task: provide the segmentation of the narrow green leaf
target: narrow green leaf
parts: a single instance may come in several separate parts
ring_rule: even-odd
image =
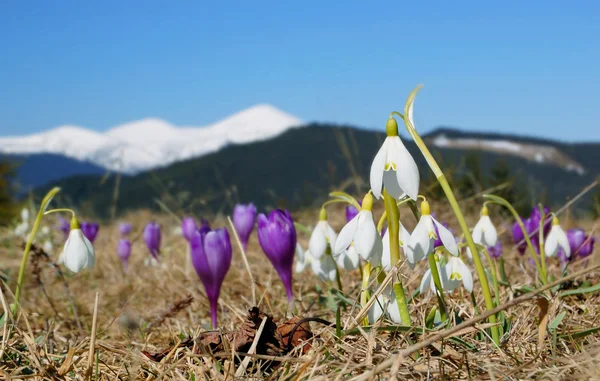
[[[600,326],[584,330],[566,333],[558,336],[562,339],[572,340],[576,340],[587,336],[593,334],[600,332]]]
[[[360,204],[359,204],[357,200],[347,193],[345,192],[339,191],[335,191],[328,194],[330,195],[328,196],[336,198],[341,199],[351,204],[359,211],[361,210]]]
[[[596,291],[600,291],[600,283],[590,287],[583,287],[576,289],[564,291],[560,293],[559,294],[560,297],[565,297],[565,296],[582,294],[596,292]]]
[[[548,329],[553,330],[557,329],[558,327],[561,323],[563,319],[566,314],[566,311],[563,311],[552,320],[548,325]]]

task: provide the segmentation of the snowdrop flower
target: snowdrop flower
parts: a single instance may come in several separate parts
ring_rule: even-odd
[[[567,236],[560,226],[558,217],[554,216],[552,220],[552,226],[548,235],[545,242],[545,251],[547,257],[555,256],[558,252],[560,247],[564,251],[566,258],[570,257],[571,250]]]
[[[489,216],[488,208],[484,205],[481,211],[481,215],[480,219],[476,224],[472,232],[472,236],[474,243],[488,247],[494,247],[497,242],[497,232]],[[467,254],[469,258],[473,258],[469,248],[467,248]]]
[[[471,293],[473,290],[473,280],[472,275],[469,269],[463,261],[459,257],[451,256],[448,262],[445,267],[445,272],[446,278],[444,283],[443,288],[451,292],[459,286],[462,280],[464,286],[467,291]],[[443,278],[442,274],[440,277]]]
[[[383,186],[391,196],[397,199],[407,195],[414,200],[417,200],[420,179],[418,168],[413,158],[404,145],[398,134],[398,125],[395,119],[391,118],[387,121],[386,128],[387,136],[384,142],[373,161],[370,172],[370,183],[374,196],[379,200]]]
[[[409,263],[412,267],[420,260],[424,259],[428,255],[433,252],[436,235],[435,227],[436,227],[440,238],[445,248],[454,256],[458,256],[458,247],[455,239],[450,231],[437,221],[430,213],[430,207],[427,201],[421,202],[421,217],[418,223],[410,237],[406,246],[405,254]]]
[[[337,269],[335,261],[331,255],[324,255],[319,258],[312,257],[310,264],[313,272],[321,279],[326,282],[332,282],[336,280]],[[306,253],[309,255],[312,255],[311,251]]]
[[[69,270],[75,273],[79,272],[86,267],[93,268],[95,264],[95,254],[94,249],[90,241],[85,236],[82,231],[78,220],[74,217],[73,217],[70,224],[71,229],[62,253],[59,258],[59,263],[64,263]]]
[[[50,254],[51,254],[53,249],[53,245],[51,240],[47,239],[44,243],[43,245],[43,249],[45,253]]]
[[[309,250],[313,257],[319,259],[334,247],[338,235],[335,232],[327,222],[327,211],[322,207],[319,217],[319,221],[312,232],[309,242]]]
[[[354,270],[359,266],[360,258],[353,244],[351,244],[347,249],[337,256],[335,258],[337,265],[347,270]]]
[[[389,231],[387,228],[383,238],[383,251],[381,263],[385,272],[389,272],[396,265],[391,263],[390,242],[389,235]],[[400,222],[399,246],[403,248],[406,253],[406,245],[410,238],[410,234],[404,227]],[[415,266],[409,262],[409,263],[411,268]]]
[[[372,266],[377,266],[381,263],[382,243],[381,237],[378,232],[373,219],[372,211],[373,197],[368,192],[363,199],[361,212],[343,227],[335,243],[333,252],[334,256],[338,256],[354,242],[354,247],[357,253],[365,260],[370,262]]]

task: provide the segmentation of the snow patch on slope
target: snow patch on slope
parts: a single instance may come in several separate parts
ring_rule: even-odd
[[[75,126],[64,126],[40,133],[26,136],[0,138],[0,152],[17,154],[36,153],[54,153],[84,161],[89,161],[109,169],[129,173],[164,166],[177,161],[199,156],[215,151],[231,143],[241,144],[268,139],[276,136],[293,127],[303,125],[301,120],[270,105],[261,104],[239,112],[213,124],[203,127],[178,127],[158,118],[148,118],[117,126],[104,133],[98,132]]]

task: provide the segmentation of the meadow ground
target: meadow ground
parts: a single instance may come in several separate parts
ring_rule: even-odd
[[[600,326],[600,291],[565,295],[565,291],[576,289],[585,281],[596,285],[600,279],[598,248],[587,262],[573,263],[568,274],[586,271],[571,281],[543,293],[548,299],[531,295],[519,298],[535,280],[535,269],[513,247],[507,226],[497,222],[503,243],[508,283],[499,286],[501,303],[512,303],[505,311],[505,318],[511,322],[498,348],[487,336],[487,321],[481,320],[455,332],[449,331],[460,321],[467,322],[477,315],[469,294],[462,288],[447,298],[453,322],[449,327],[425,331],[423,327],[428,313],[436,302],[432,297],[416,296],[409,302],[414,329],[408,331],[391,326],[385,321],[375,324],[379,329],[357,328],[340,336],[337,327],[315,321],[309,323],[314,337],[308,341],[310,348],[300,345],[280,353],[256,354],[266,348],[249,349],[253,354],[235,353],[233,343],[227,342],[211,354],[204,340],[188,341],[210,329],[209,307],[201,282],[189,263],[187,243],[180,234],[173,232],[178,223],[173,217],[140,212],[126,217],[133,225],[133,248],[129,271],[125,274],[116,252],[118,233],[116,224],[102,226],[95,244],[97,260],[95,269],[71,275],[52,264],[58,259],[59,243],[48,260],[34,253],[28,266],[21,311],[15,321],[9,318],[1,327],[0,379],[82,380],[87,376],[100,380],[213,380],[252,379],[311,380],[358,379],[479,379],[502,380],[535,379],[600,379],[600,331],[582,331]],[[341,273],[343,291],[322,282],[308,268],[294,279],[295,313],[302,318],[317,317],[328,322],[336,323],[336,308],[340,306],[340,330],[356,327],[361,283],[359,270]],[[219,309],[220,332],[246,329],[250,339],[266,340],[274,333],[265,328],[257,335],[258,324],[245,321],[249,309],[253,306],[252,283],[238,247],[234,244],[233,263],[222,288]],[[247,251],[249,265],[255,282],[258,308],[282,323],[290,318],[284,289],[275,271],[261,250],[254,232]],[[6,232],[1,254],[0,273],[7,283],[2,283],[2,304],[4,312],[13,299],[16,275],[20,263],[22,242]],[[144,266],[148,253],[141,236],[143,227],[151,219],[156,219],[163,227],[162,257],[158,267]],[[412,271],[405,263],[399,268],[410,296],[417,289],[425,269],[425,262]],[[344,222],[343,211],[333,206],[330,212],[331,224],[339,231]],[[312,226],[317,218],[316,212],[293,215],[301,223]],[[594,228],[594,221],[572,221],[567,218],[565,224],[583,226],[588,232]],[[484,306],[481,290],[476,280],[475,299],[479,309]],[[439,220],[448,220],[454,231],[459,231],[448,214],[438,213]],[[559,278],[561,268],[552,260],[549,272]],[[213,227],[228,226],[228,220],[221,218],[211,222]],[[309,237],[298,231],[299,243],[306,248]],[[411,230],[416,221],[409,215],[405,223]],[[417,352],[407,351],[410,343],[421,347]],[[468,219],[472,227],[478,216],[473,215]],[[153,360],[142,351],[157,355]],[[98,298],[97,311],[94,315],[96,294]]]

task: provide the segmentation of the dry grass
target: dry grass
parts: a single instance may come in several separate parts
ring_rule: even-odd
[[[531,299],[509,308],[505,315],[513,322],[499,349],[486,338],[485,321],[458,333],[464,344],[447,339],[425,347],[417,358],[394,356],[403,348],[432,336],[436,332],[380,332],[360,330],[355,334],[337,338],[335,328],[313,323],[312,349],[302,356],[297,349],[283,358],[254,355],[245,372],[235,373],[244,355],[233,353],[202,353],[194,348],[175,348],[159,363],[149,360],[141,351],[157,352],[209,328],[209,306],[200,283],[188,260],[187,242],[168,227],[176,225],[170,216],[157,216],[163,228],[163,253],[159,267],[143,266],[147,253],[140,233],[151,215],[140,212],[127,218],[134,223],[133,250],[129,273],[125,274],[115,252],[118,236],[116,225],[102,227],[96,243],[97,268],[76,274],[60,274],[54,266],[40,257],[32,256],[28,269],[21,310],[15,322],[9,320],[0,330],[2,337],[0,376],[11,380],[28,379],[81,380],[88,375],[93,379],[118,380],[279,379],[283,380],[392,379],[600,379],[600,333],[575,340],[563,337],[565,333],[600,326],[600,295],[592,294],[564,297],[550,296],[547,313],[542,302]],[[240,326],[252,304],[251,286],[246,268],[239,251],[234,244],[234,260],[221,292],[219,322],[223,330],[232,330]],[[260,249],[254,234],[248,249],[249,265],[256,281],[259,308],[282,320],[288,307],[283,288],[275,272]],[[329,286],[320,281],[309,271],[295,276],[296,313],[302,317],[319,317],[334,322],[336,317]],[[501,287],[502,302],[513,300],[519,287],[533,284],[534,269],[506,244],[505,256],[511,287]],[[1,275],[10,280],[2,288],[3,309],[12,301],[16,275],[20,261],[20,242],[11,239],[1,252]],[[461,289],[448,298],[453,319],[467,320],[476,315],[469,295]],[[427,314],[435,302],[431,297],[418,296],[409,303],[414,325],[423,326]],[[359,301],[360,275],[357,271],[342,274],[344,293],[348,299]],[[410,293],[417,288],[425,268],[419,267],[413,271],[404,265],[400,269]],[[565,315],[558,329],[546,331],[540,346],[539,320],[550,322],[563,311]],[[358,311],[358,307],[345,304],[341,314],[342,326],[351,326]],[[89,352],[96,292],[99,296],[94,350]],[[594,270],[576,279],[598,283],[600,271]],[[329,213],[338,229],[343,224],[343,212],[339,210]],[[312,224],[316,214],[296,215],[301,223]],[[485,305],[476,282],[475,295],[479,308]],[[569,268],[571,273],[585,268],[582,262]],[[550,273],[558,276],[561,270],[552,262]],[[276,360],[281,364],[266,371],[266,364]],[[226,219],[219,219],[212,226],[228,226]],[[300,242],[306,247],[308,237],[299,232]],[[587,266],[598,263],[598,249]],[[415,225],[409,216],[406,225]],[[50,257],[56,262],[58,252]],[[584,227],[592,229],[589,220]],[[501,238],[508,243],[507,233]]]

